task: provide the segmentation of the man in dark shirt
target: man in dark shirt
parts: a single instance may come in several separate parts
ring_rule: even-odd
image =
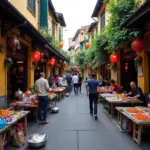
[[[90,114],[93,115],[93,102],[94,104],[94,116],[96,121],[98,119],[97,114],[97,105],[98,97],[99,87],[99,83],[96,79],[96,74],[92,74],[92,79],[88,80],[86,87],[87,95],[88,97],[88,91],[89,93],[89,102],[90,110]]]
[[[145,104],[145,97],[144,97],[142,89],[139,87],[138,88],[135,82],[131,82],[130,84],[131,90],[128,94],[130,96],[132,97],[130,98],[134,98],[132,99],[136,98],[144,102]]]
[[[71,84],[72,82],[72,78],[70,74],[69,73],[66,77],[67,85],[67,92],[70,93],[72,88]]]

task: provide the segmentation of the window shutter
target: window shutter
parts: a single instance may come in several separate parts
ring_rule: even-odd
[[[102,30],[105,26],[105,12],[103,12],[101,16],[101,28]]]

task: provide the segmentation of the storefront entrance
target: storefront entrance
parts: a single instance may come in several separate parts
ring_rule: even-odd
[[[11,68],[9,70],[8,68],[7,77],[7,94],[9,102],[11,102],[12,101],[14,97],[14,93],[19,89],[23,91],[23,92],[27,90],[27,61],[28,63],[27,57],[28,47],[27,47],[23,45],[21,45],[21,50],[17,50],[15,54],[16,55],[12,55],[10,50],[9,49],[8,56],[9,57],[11,57],[13,61],[13,64]]]
[[[137,70],[135,64],[135,59],[136,55],[135,52],[130,52],[128,53],[123,53],[121,57],[122,58],[121,61],[121,86],[123,86],[123,89],[128,92],[130,89],[130,82],[134,81],[135,82],[137,83]]]

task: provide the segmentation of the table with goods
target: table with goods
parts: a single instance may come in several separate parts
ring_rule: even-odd
[[[32,94],[32,92],[28,90],[24,93],[20,91],[19,90],[20,94],[16,95],[19,97],[18,101],[15,101],[9,105],[12,107],[13,107],[18,110],[19,109],[26,109],[33,112],[35,117],[35,120],[38,121],[38,107],[39,107],[37,98],[37,94]],[[48,93],[49,99],[49,104],[52,104],[55,99],[57,95],[55,93],[51,92]]]
[[[20,131],[14,127],[18,126],[18,128],[19,128],[21,132],[23,137],[27,135],[27,116],[29,113],[29,111],[16,111],[7,109],[3,109],[3,111],[1,108],[0,113],[0,150],[3,150],[5,145],[9,142],[8,141],[6,137],[6,133],[9,131],[13,131],[14,128],[16,133]],[[9,138],[14,135],[9,134]]]
[[[129,106],[127,107],[131,106],[129,107],[134,106],[138,106],[142,104],[143,102],[141,100],[135,99],[131,99],[130,97],[126,96],[123,94],[117,94],[103,93],[104,94],[100,94],[100,96],[103,101],[103,105],[108,105],[108,109],[109,107],[108,111],[109,111],[112,118],[113,118],[114,114],[115,107],[118,106]]]
[[[53,92],[57,95],[57,99],[60,100],[63,98],[64,98],[66,90],[66,87],[52,87],[52,89],[51,87],[49,91],[52,92]]]
[[[116,109],[118,112],[118,125],[120,130],[123,131],[123,123],[125,119],[126,118],[130,120],[133,124],[133,141],[137,143],[139,146],[141,143],[142,127],[145,126],[146,126],[150,125],[150,108],[146,107],[138,106],[134,107],[116,107]]]

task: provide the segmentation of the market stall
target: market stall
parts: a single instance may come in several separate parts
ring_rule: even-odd
[[[60,100],[63,98],[64,98],[66,91],[66,87],[52,87],[50,90],[50,92],[55,92],[53,93],[57,94],[57,99]]]
[[[0,110],[0,150],[3,150],[4,143],[5,139],[3,138],[6,138],[6,133],[8,130],[12,131],[12,129],[15,125],[16,127],[18,122],[19,124],[20,122],[20,126],[24,132],[24,136],[28,135],[27,134],[27,116],[29,113],[29,111],[19,111],[19,112],[8,110]],[[23,122],[23,128],[21,127],[22,125]],[[16,131],[17,133],[17,128]]]
[[[141,100],[135,99],[131,99],[128,97],[124,96],[121,94],[116,94],[104,93],[106,94],[102,94],[100,95],[103,102],[103,105],[107,105],[109,106],[109,110],[107,111],[109,111],[112,118],[113,118],[114,114],[114,110],[116,106],[134,106],[141,105],[143,102]]]
[[[34,113],[35,119],[37,122],[38,120],[38,103],[37,96],[36,94],[32,94],[30,91],[26,91],[26,92],[21,94],[19,97],[19,101],[14,101],[14,102],[10,104],[10,106],[15,108],[17,110],[24,109],[22,110],[26,109],[29,110],[29,111]],[[51,92],[48,93],[49,99],[49,104],[52,104],[55,100],[57,96],[55,93]],[[54,105],[55,104],[51,105],[54,106]]]
[[[141,140],[142,128],[144,126],[150,125],[150,108],[144,107],[129,107],[131,108],[123,107],[116,107],[116,108],[118,112],[118,125],[121,131],[123,131],[123,122],[125,118],[130,119],[128,120],[132,121],[133,125],[133,141],[134,141],[139,145],[141,144]]]

